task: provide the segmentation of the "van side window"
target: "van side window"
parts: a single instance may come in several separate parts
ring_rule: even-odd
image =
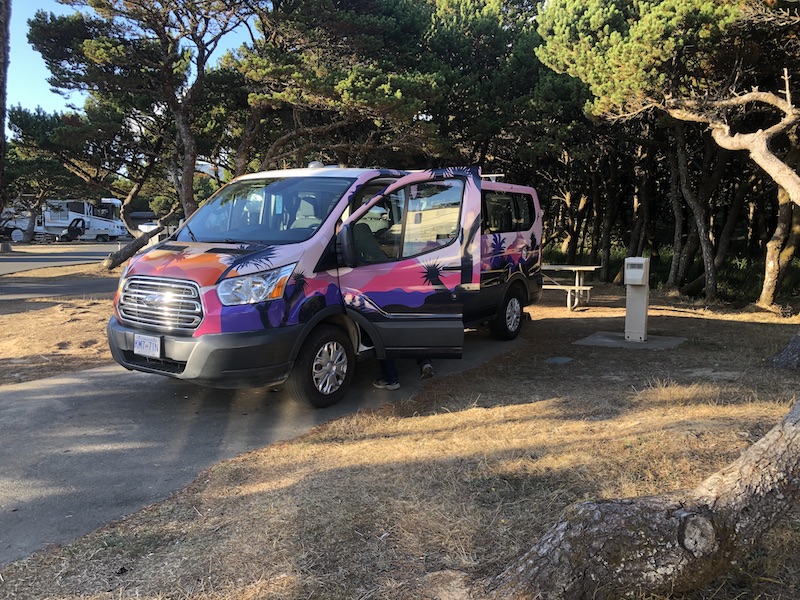
[[[522,231],[530,229],[533,223],[533,207],[532,198],[525,194],[503,192],[491,190],[483,190],[482,203],[483,217],[482,226],[484,234],[489,234],[507,232]]]
[[[340,222],[344,220],[359,208],[365,203],[377,195],[387,187],[394,180],[374,180],[360,187],[351,197],[340,218]]]
[[[489,190],[483,192],[484,213],[483,228],[485,234],[514,231],[514,208],[512,196],[508,194]]]
[[[385,262],[399,257],[399,252],[405,202],[403,191],[382,198],[353,224],[354,245],[357,257],[360,263],[368,263]]]
[[[411,257],[447,245],[457,237],[464,186],[463,180],[453,179],[409,185],[384,198],[371,207],[353,226],[354,247],[360,263],[383,262]]]
[[[458,180],[431,182],[410,186],[407,221],[404,234],[402,256],[409,257],[447,245],[457,236],[463,193],[463,182]]]

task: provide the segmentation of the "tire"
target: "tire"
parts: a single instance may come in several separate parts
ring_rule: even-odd
[[[355,367],[355,356],[350,339],[342,329],[329,325],[322,325],[313,330],[302,346],[286,385],[287,390],[295,399],[301,399],[316,408],[323,408],[333,405],[343,398],[353,379]]]
[[[493,336],[502,340],[513,340],[518,336],[522,328],[524,315],[523,308],[522,293],[519,287],[515,286],[508,291],[499,310],[497,315],[490,323],[490,330]]]
[[[98,234],[96,237],[96,241],[101,243],[105,243],[109,241],[109,236],[105,234]]]
[[[15,242],[21,242],[24,238],[24,233],[21,229],[15,228],[11,231],[10,238],[11,240]]]

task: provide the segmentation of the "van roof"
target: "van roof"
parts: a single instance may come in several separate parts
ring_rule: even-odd
[[[305,177],[333,177],[355,179],[365,175],[371,175],[375,176],[386,175],[402,176],[419,171],[382,168],[355,168],[332,166],[316,166],[314,167],[264,171],[239,176],[236,180],[272,178]],[[481,182],[481,189],[536,194],[535,189],[529,186],[507,183],[484,178]],[[497,177],[493,174],[488,177]]]
[[[319,167],[289,169],[265,171],[247,174],[240,177],[237,179],[257,179],[267,177],[342,177],[355,179],[365,174],[373,173],[377,175],[386,171],[385,169],[367,168],[344,168],[333,166]],[[404,172],[393,170],[391,171],[402,174]]]

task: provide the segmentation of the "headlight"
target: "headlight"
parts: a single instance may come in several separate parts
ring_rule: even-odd
[[[217,286],[217,294],[222,304],[228,306],[234,305],[251,304],[282,297],[287,283],[296,265],[296,263],[268,271],[224,280]]]

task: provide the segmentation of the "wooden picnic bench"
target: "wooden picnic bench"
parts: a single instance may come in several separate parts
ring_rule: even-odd
[[[600,265],[551,265],[543,264],[541,268],[544,280],[550,283],[546,283],[542,286],[544,290],[561,290],[566,291],[566,305],[569,310],[573,310],[582,304],[586,304],[590,303],[592,286],[585,283],[585,274],[593,272],[600,268]],[[570,272],[574,273],[574,283],[570,284],[557,281],[551,277],[547,275],[547,272],[555,273],[560,272]]]

